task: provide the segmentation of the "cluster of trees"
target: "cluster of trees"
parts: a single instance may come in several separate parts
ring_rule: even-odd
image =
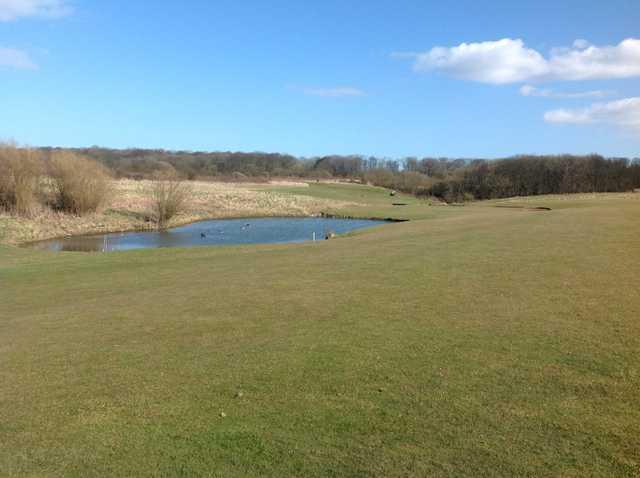
[[[454,201],[468,198],[483,199],[549,194],[589,192],[615,192],[628,191],[640,187],[640,161],[621,158],[606,159],[598,155],[580,156],[561,155],[557,156],[520,156],[506,159],[490,161],[474,161],[421,191],[420,194],[439,197],[449,201]]]
[[[112,191],[112,174],[108,167],[108,161],[102,163],[71,150],[20,148],[13,144],[0,144],[0,209],[19,216],[29,217],[48,209],[61,211],[80,216],[97,211],[106,203]],[[148,192],[151,202],[151,214],[149,219],[155,220],[159,228],[165,228],[171,218],[183,210],[191,192],[188,183],[182,179],[170,165],[166,163],[158,170],[154,171]]]
[[[518,156],[499,160],[432,158],[420,158],[410,157],[399,160],[375,157],[334,155],[310,158],[301,158],[278,153],[201,152],[136,149],[119,150],[93,147],[71,150],[75,153],[102,163],[110,169],[115,176],[142,179],[155,177],[159,174],[174,173],[185,179],[248,180],[254,181],[277,177],[322,178],[338,178],[365,182],[418,195],[433,196],[449,201],[556,193],[625,191],[640,187],[640,159],[607,158],[597,155]],[[45,155],[55,155],[58,149],[42,148]]]
[[[418,195],[437,197],[449,202],[458,201],[560,193],[597,192],[619,192],[640,188],[640,159],[607,158],[597,155],[576,156],[571,155],[539,156],[524,155],[498,160],[429,158],[407,158],[399,162],[374,158],[346,157],[330,157],[318,159],[313,167],[323,168],[335,177],[357,177],[369,183]]]
[[[57,151],[46,157],[41,151],[28,148],[19,148],[11,144],[0,144],[0,208],[12,213],[24,216],[29,216],[47,208],[64,211],[79,215],[95,211],[104,203],[110,191],[110,173],[105,166],[97,162],[89,160],[69,151]]]
[[[74,148],[70,150],[75,153],[103,163],[118,177],[125,177],[139,179],[150,179],[159,174],[165,174],[169,171],[175,171],[180,176],[186,179],[202,179],[211,178],[239,180],[246,176],[251,178],[270,177],[302,176],[306,167],[306,163],[290,155],[274,153],[210,152],[169,151],[158,149],[126,149],[122,150],[94,147],[89,148]],[[52,154],[59,148],[41,148],[45,154]]]
[[[174,170],[181,176],[187,179],[203,179],[210,178],[239,180],[245,176],[254,180],[258,178],[283,177],[333,178],[360,178],[365,172],[373,170],[388,170],[395,173],[403,169],[403,162],[385,158],[335,155],[309,158],[302,158],[280,153],[247,152],[207,152],[173,151],[158,149],[115,149],[96,147],[89,148],[71,148],[66,150],[103,163],[118,177],[149,179],[158,173],[166,172],[167,168]],[[55,154],[61,148],[40,148],[45,155]]]

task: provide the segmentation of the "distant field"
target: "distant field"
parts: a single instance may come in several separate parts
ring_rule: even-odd
[[[269,185],[266,192],[318,201],[341,201],[327,208],[336,214],[413,219],[409,222],[384,225],[333,240],[305,244],[146,250],[103,254],[49,253],[0,246],[0,476],[490,476],[640,476],[640,194],[559,196],[510,199],[508,205],[552,207],[551,212],[494,206],[506,201],[489,201],[461,207],[433,205],[405,196],[390,197],[387,190],[354,185],[312,184],[308,187]]]

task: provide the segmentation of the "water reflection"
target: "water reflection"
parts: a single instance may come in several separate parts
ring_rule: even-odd
[[[203,221],[164,231],[156,231],[113,233],[99,235],[77,236],[38,242],[29,245],[35,248],[54,251],[80,251],[87,252],[129,250],[133,249],[167,247],[188,247],[208,245],[220,245],[301,242],[316,239],[321,240],[332,233],[339,234],[384,223],[385,222],[377,220],[324,218],[263,218],[259,219],[227,219]]]

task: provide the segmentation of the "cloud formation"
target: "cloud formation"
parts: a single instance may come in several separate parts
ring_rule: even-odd
[[[521,87],[519,91],[522,96],[553,98],[601,98],[614,95],[615,91],[605,90],[594,90],[579,92],[561,92],[546,88],[539,88],[526,84]]]
[[[24,51],[12,48],[0,47],[0,69],[5,68],[28,70],[33,70],[38,68],[36,64],[31,59],[29,55]]]
[[[628,38],[613,46],[595,46],[582,39],[576,40],[571,48],[554,48],[548,57],[533,49],[526,47],[522,39],[505,39],[475,43],[465,43],[452,47],[435,47],[427,52],[403,55],[414,57],[414,70],[419,71],[441,71],[456,78],[493,84],[504,84],[531,81],[565,81],[628,78],[640,76],[640,39]]]
[[[25,17],[36,17],[57,18],[68,15],[72,12],[72,8],[67,0],[0,0],[0,20],[5,22],[19,19]]]
[[[557,109],[546,112],[544,116],[545,121],[552,123],[585,124],[594,123],[600,123],[609,124],[630,129],[640,133],[640,97],[633,97],[604,103],[596,103],[586,108],[574,109]]]
[[[344,87],[322,88],[312,88],[306,87],[301,89],[306,95],[326,97],[345,97],[364,96],[365,92],[357,88],[345,86]]]

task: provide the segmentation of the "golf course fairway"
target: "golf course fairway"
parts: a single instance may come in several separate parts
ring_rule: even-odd
[[[430,205],[413,197],[390,197],[386,190],[361,186],[313,184],[307,188],[281,187],[281,191],[355,203],[334,215],[409,219],[314,243],[161,249],[106,253],[56,253],[0,246],[0,476],[301,476],[363,477],[368,476],[639,476],[640,467],[640,194],[554,196],[474,203],[459,207]]]

